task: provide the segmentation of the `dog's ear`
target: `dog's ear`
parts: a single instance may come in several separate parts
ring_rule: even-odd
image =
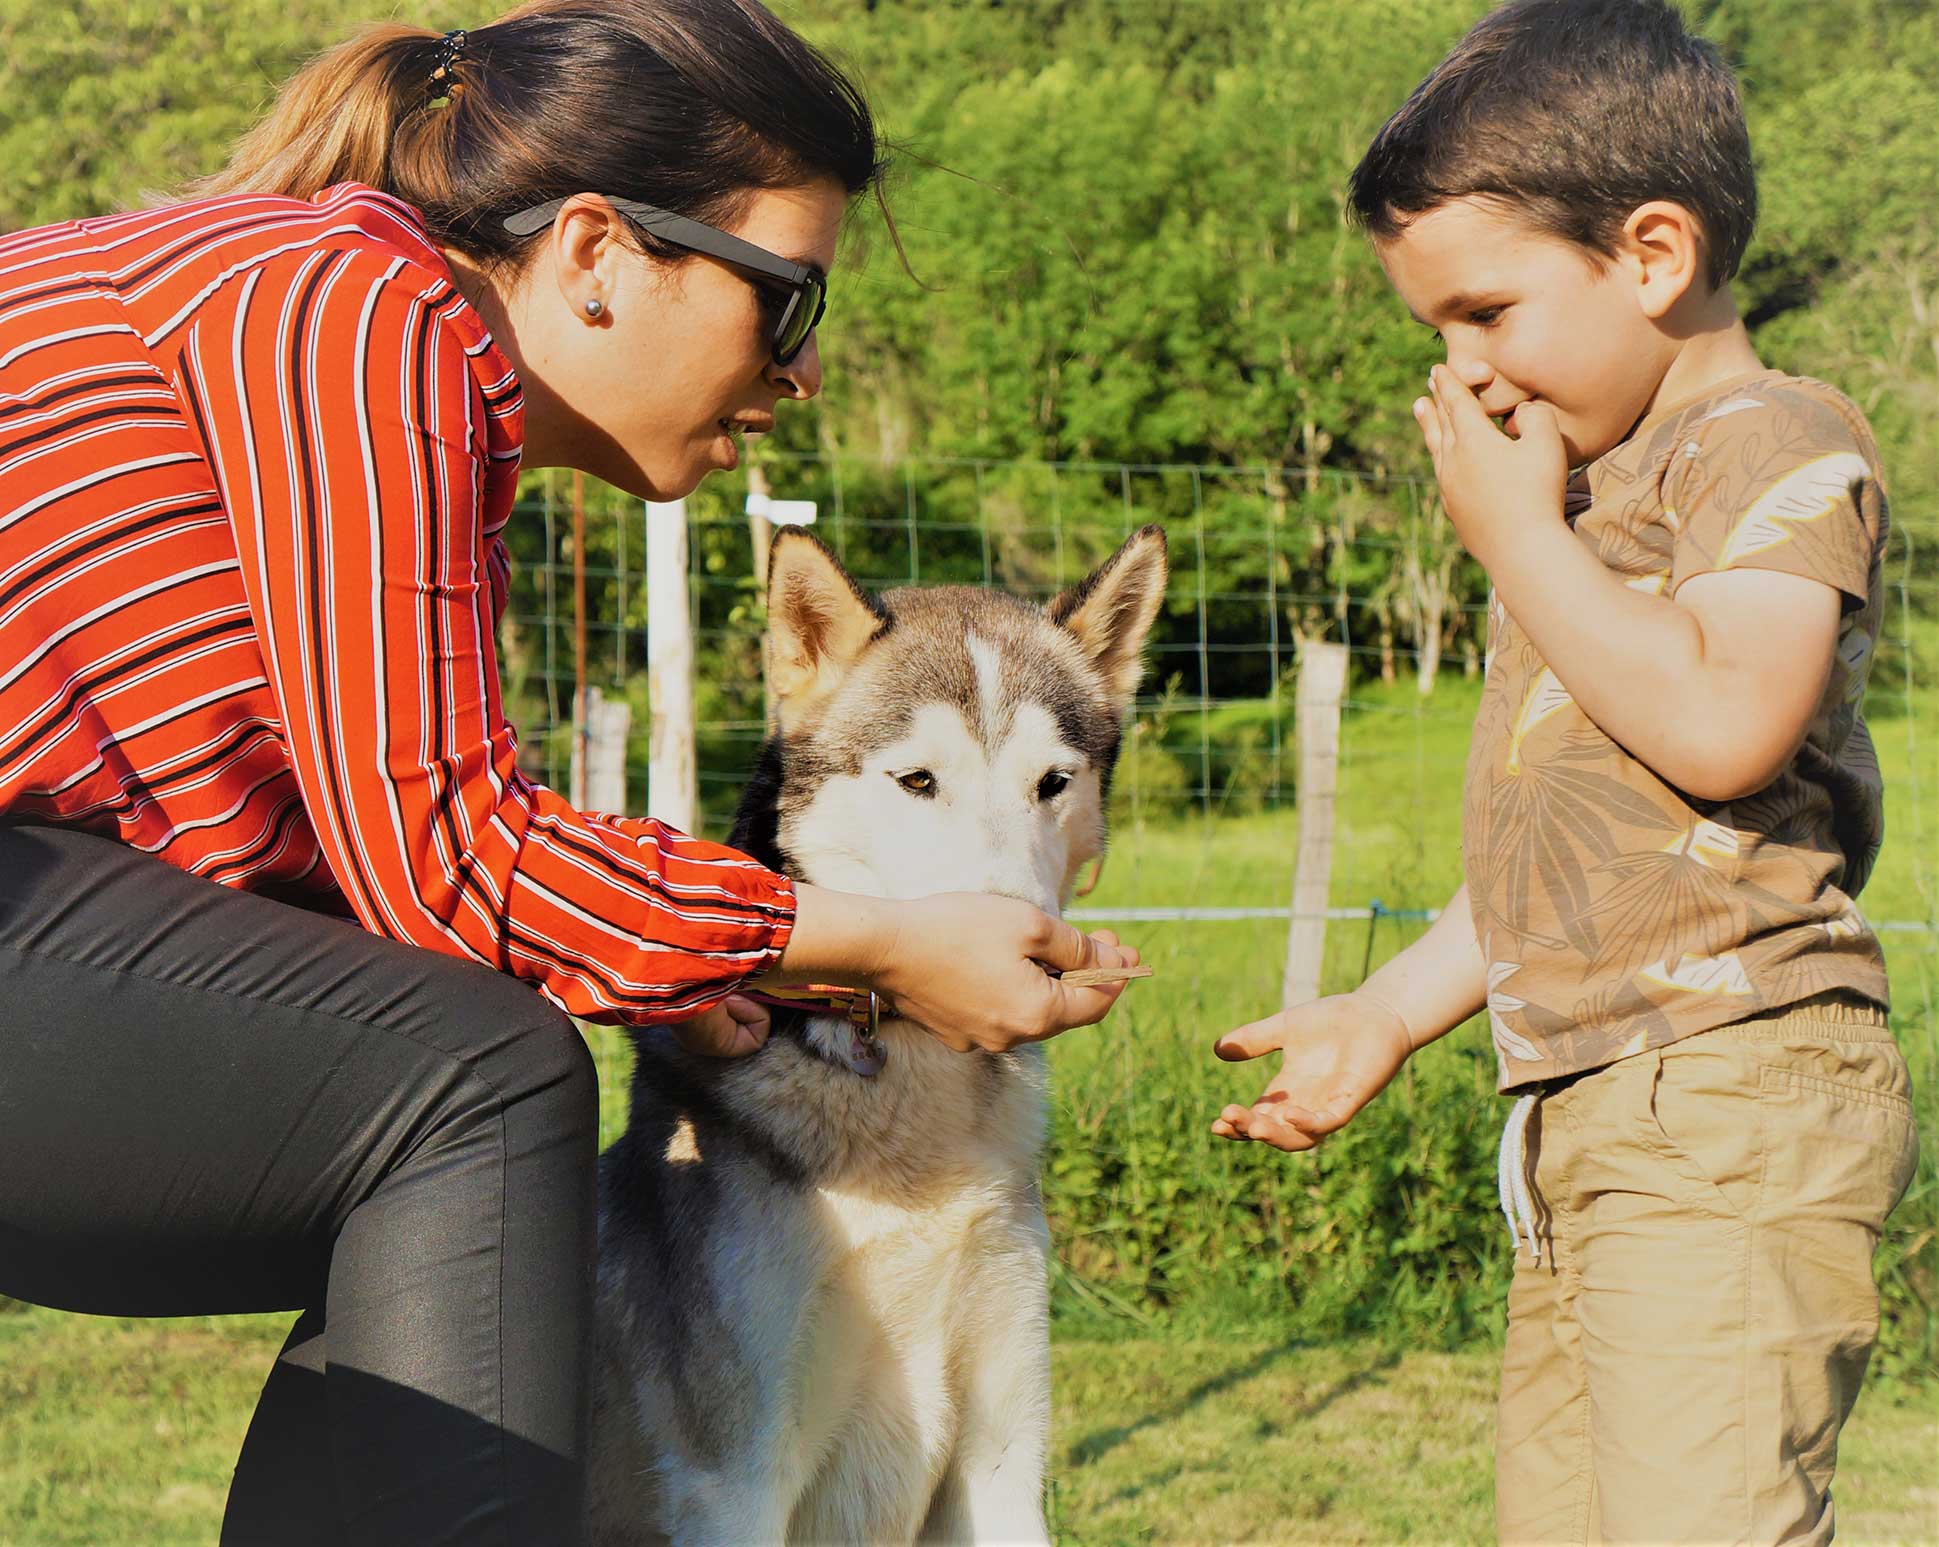
[[[770,689],[780,730],[792,730],[810,710],[826,698],[869,643],[889,625],[889,615],[878,599],[863,590],[819,539],[799,528],[785,527],[775,534],[769,557],[766,646]]]
[[[1168,574],[1166,539],[1162,527],[1151,523],[1137,531],[1092,574],[1054,599],[1046,610],[1051,621],[1069,630],[1101,671],[1121,711],[1129,708],[1142,672],[1141,654],[1144,641],[1163,600]]]

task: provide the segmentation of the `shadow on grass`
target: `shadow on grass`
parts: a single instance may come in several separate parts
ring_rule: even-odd
[[[1164,1408],[1148,1412],[1129,1423],[1095,1431],[1073,1442],[1066,1453],[1067,1466],[1090,1465],[1145,1430],[1172,1424],[1209,1399],[1256,1376],[1286,1356],[1305,1346],[1296,1337],[1265,1349],[1242,1362],[1203,1381]],[[1281,1424],[1267,1426],[1260,1436],[1309,1419],[1399,1364],[1399,1350],[1389,1349],[1343,1377],[1288,1416]]]

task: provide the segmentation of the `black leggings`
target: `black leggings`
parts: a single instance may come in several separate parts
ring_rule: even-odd
[[[486,1544],[527,1547],[583,1541],[597,1103],[593,1063],[572,1023],[523,983],[482,966],[381,939],[353,925],[217,886],[111,841],[53,829],[0,826],[0,1294],[85,1313],[149,1316],[302,1310],[259,1401],[233,1478],[222,1544]]]

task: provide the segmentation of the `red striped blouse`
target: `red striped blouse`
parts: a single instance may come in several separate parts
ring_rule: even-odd
[[[365,187],[345,183],[307,200],[239,195],[0,236],[0,818],[74,826],[117,838],[213,881],[353,915],[373,932],[476,959],[529,980],[558,1005],[587,1019],[644,1023],[689,1015],[778,958],[793,924],[792,884],[743,855],[640,819],[580,812],[520,772],[502,705],[493,637],[510,574],[501,532],[512,505],[522,437],[521,386],[411,208]]]

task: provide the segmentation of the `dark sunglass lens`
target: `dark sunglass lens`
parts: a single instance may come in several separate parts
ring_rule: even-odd
[[[775,353],[781,363],[787,363],[804,347],[810,335],[821,319],[826,295],[819,285],[810,282],[796,292],[794,303],[778,328],[775,343]]]
[[[786,364],[798,353],[808,330],[800,326],[800,319],[803,313],[802,298],[798,290],[791,294],[784,310],[779,315],[772,339],[771,350],[777,363]]]

